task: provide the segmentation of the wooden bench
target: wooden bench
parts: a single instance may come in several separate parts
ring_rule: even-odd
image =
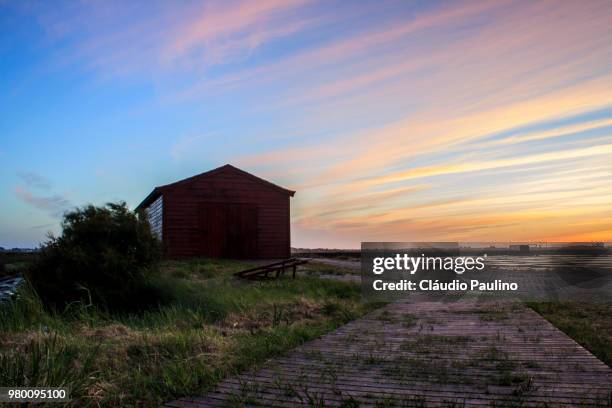
[[[245,279],[253,280],[276,279],[283,275],[288,268],[292,268],[292,277],[295,278],[297,266],[307,263],[308,261],[295,258],[291,258],[285,260],[264,265],[240,271],[235,273],[234,276]]]

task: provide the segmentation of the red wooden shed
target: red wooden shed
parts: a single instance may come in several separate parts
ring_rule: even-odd
[[[154,233],[162,242],[165,256],[171,258],[202,256],[221,258],[263,259],[286,258],[290,257],[290,197],[294,196],[295,192],[281,187],[228,164],[213,170],[170,184],[154,188],[135,210],[147,217]]]

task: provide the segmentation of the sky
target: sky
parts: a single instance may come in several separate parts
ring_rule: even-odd
[[[213,1],[0,1],[0,247],[34,247],[45,241],[47,233],[59,233],[62,213],[77,206],[123,200],[133,209],[153,188],[229,163],[297,192],[292,201],[292,245],[296,247],[356,248],[364,241],[612,241],[612,3],[608,1],[329,1],[301,0]]]

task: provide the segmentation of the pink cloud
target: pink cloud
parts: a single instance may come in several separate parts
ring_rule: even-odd
[[[67,65],[77,64],[96,70],[103,78],[147,73],[152,77],[158,77],[183,70],[202,69],[236,60],[240,61],[250,56],[254,50],[267,42],[290,35],[317,24],[317,19],[300,18],[296,10],[307,5],[312,0],[269,0],[257,1],[233,0],[225,2],[205,2],[181,3],[180,7],[170,3],[154,3],[94,2],[74,3],[70,7],[59,10],[33,6],[24,10],[34,15],[47,34],[49,42],[68,43],[56,57],[56,66],[61,67]]]
[[[287,18],[287,13],[309,2],[306,0],[264,0],[253,2],[249,1],[218,3],[212,3],[206,6],[199,12],[197,17],[188,22],[182,27],[178,28],[170,42],[165,46],[164,59],[172,61],[190,56],[196,59],[200,59],[207,65],[224,62],[238,54],[249,54],[251,50],[272,39],[292,34],[309,25],[309,20],[293,21]]]

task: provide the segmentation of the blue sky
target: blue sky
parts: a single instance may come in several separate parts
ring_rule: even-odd
[[[154,187],[229,163],[298,191],[292,205],[293,246],[355,247],[363,240],[611,240],[612,176],[612,5],[609,1],[572,2],[382,1],[326,2],[303,0],[144,2],[92,1],[50,2],[0,0],[0,152],[0,246],[35,246],[51,231],[58,232],[62,212],[80,204],[125,200],[133,208]]]

